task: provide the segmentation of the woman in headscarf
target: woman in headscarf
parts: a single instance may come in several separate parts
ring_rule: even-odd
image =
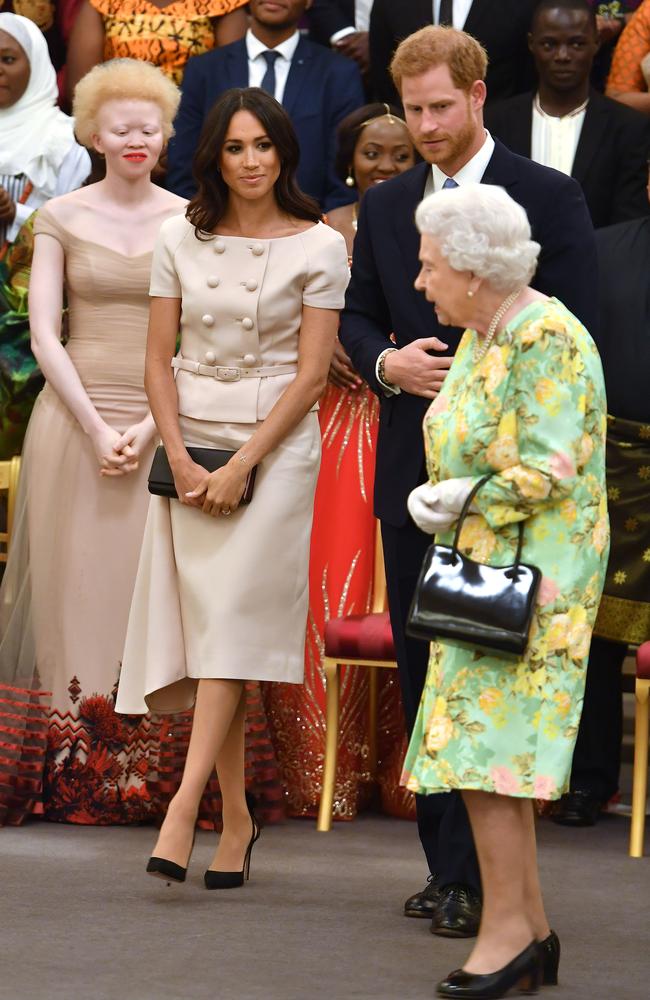
[[[88,152],[75,141],[72,119],[56,107],[57,95],[56,76],[44,37],[38,27],[28,18],[10,13],[0,13],[0,460],[20,452],[28,418],[35,398],[43,383],[30,350],[25,296],[16,297],[10,290],[13,247],[23,226],[20,243],[29,244],[31,237],[28,221],[36,209],[51,198],[79,188],[91,170]]]

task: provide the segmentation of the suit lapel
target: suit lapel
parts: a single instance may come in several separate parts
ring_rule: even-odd
[[[419,248],[419,236],[415,223],[414,216],[417,206],[424,196],[425,184],[430,170],[429,165],[423,162],[402,175],[398,182],[401,188],[401,202],[400,211],[395,216],[395,230],[396,238],[404,255],[403,259],[409,261],[418,258]]]
[[[587,107],[572,169],[572,175],[578,182],[582,183],[591,164],[606,134],[609,115],[609,109],[606,103],[599,100],[597,94],[591,94]]]
[[[229,47],[226,70],[228,77],[228,87],[244,88],[249,86],[248,55],[245,40],[243,39]]]
[[[282,102],[283,106],[288,114],[291,115],[299,99],[307,100],[303,88],[308,76],[310,62],[312,56],[309,45],[305,39],[301,37],[292,60],[288,75]]]
[[[511,152],[499,141],[495,139],[495,148],[482,179],[482,183],[492,184],[508,188],[516,184],[518,179],[516,168],[516,155]]]
[[[483,22],[488,11],[488,5],[485,0],[473,0],[463,28],[463,30],[475,36],[480,37],[480,27]]]

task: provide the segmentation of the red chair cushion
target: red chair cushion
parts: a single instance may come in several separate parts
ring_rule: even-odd
[[[637,649],[636,658],[636,676],[640,679],[650,680],[650,642],[645,642]]]
[[[388,612],[332,619],[326,624],[324,637],[325,655],[344,663],[349,659],[386,660],[394,661],[396,657]]]

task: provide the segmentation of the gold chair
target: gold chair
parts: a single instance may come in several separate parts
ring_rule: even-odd
[[[644,835],[648,777],[648,756],[650,715],[649,710],[650,684],[650,642],[645,642],[637,649],[636,656],[635,705],[634,747],[632,814],[629,854],[632,858],[639,858],[643,856]]]
[[[397,665],[387,606],[383,554],[379,524],[376,529],[372,607],[368,614],[332,619],[325,627],[323,664],[326,682],[326,745],[321,796],[317,824],[317,831],[326,832],[331,829],[337,763],[340,720],[340,672],[343,665],[369,668],[369,709],[368,713],[369,751],[368,769],[373,777],[376,771],[377,759],[378,698],[378,669],[396,669]]]
[[[21,460],[19,456],[15,456],[9,460],[0,461],[0,493],[6,493],[7,497],[6,520],[6,531],[0,531],[0,562],[7,563],[9,547],[12,532],[16,498],[20,469]]]

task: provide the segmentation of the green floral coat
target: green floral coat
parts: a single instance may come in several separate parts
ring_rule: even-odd
[[[530,303],[496,338],[480,365],[472,361],[478,334],[466,330],[443,388],[425,416],[424,430],[428,472],[432,482],[495,473],[475,498],[480,513],[467,517],[460,539],[460,549],[478,561],[501,566],[513,563],[520,521],[525,521],[523,561],[539,566],[543,576],[527,651],[521,660],[488,654],[465,644],[445,640],[432,643],[427,679],[404,767],[403,782],[413,791],[423,794],[465,788],[523,797],[557,799],[567,788],[581,710],[590,640],[603,585],[609,545],[605,479],[606,398],[600,357],[588,332],[558,300]],[[453,535],[448,531],[438,541],[449,544]]]

